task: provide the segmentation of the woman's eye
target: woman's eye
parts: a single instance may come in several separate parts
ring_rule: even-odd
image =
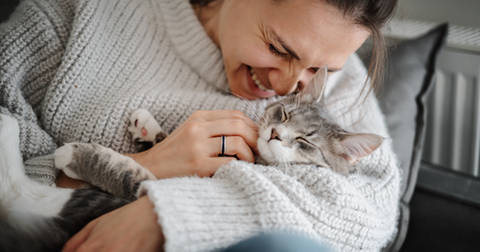
[[[272,44],[269,44],[269,48],[270,52],[274,54],[274,55],[278,57],[285,58],[285,59],[288,58],[288,54],[282,53],[275,48]]]
[[[284,122],[287,120],[288,120],[288,115],[284,109],[282,109],[282,117],[281,121]]]

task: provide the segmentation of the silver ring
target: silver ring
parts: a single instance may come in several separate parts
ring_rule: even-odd
[[[221,148],[221,156],[225,156],[226,143],[226,139],[224,135],[222,135],[222,137],[221,141],[222,139],[221,143],[222,141]]]

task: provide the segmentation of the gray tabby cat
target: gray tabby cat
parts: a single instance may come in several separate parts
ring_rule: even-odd
[[[59,251],[64,243],[90,221],[106,213],[122,206],[138,198],[138,188],[142,181],[156,179],[151,173],[131,159],[98,144],[76,143],[67,144],[55,151],[55,165],[68,176],[89,182],[94,187],[89,189],[66,189],[49,187],[30,180],[25,176],[23,162],[19,149],[19,130],[16,120],[8,116],[0,114],[0,251]],[[296,95],[272,104],[265,111],[264,118],[260,124],[258,147],[260,154],[256,161],[263,164],[304,163],[313,164],[330,169],[344,175],[348,175],[353,163],[372,152],[382,144],[383,138],[373,134],[352,134],[341,129],[325,111],[322,104],[323,91],[326,78],[326,69],[322,67],[305,90]],[[133,139],[145,148],[165,139],[166,135],[150,113],[141,109],[134,112],[131,118],[131,130]]]
[[[257,144],[261,158],[265,164],[297,163],[312,164],[332,170],[346,176],[353,170],[354,164],[364,157],[369,155],[383,144],[383,138],[375,134],[361,133],[351,133],[343,130],[327,112],[324,105],[324,90],[327,78],[327,69],[323,66],[315,75],[307,87],[296,95],[286,98],[267,107],[263,116],[264,120],[260,123],[259,138]]]

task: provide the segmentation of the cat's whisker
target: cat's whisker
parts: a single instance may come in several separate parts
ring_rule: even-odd
[[[237,94],[227,89],[221,87],[217,87],[219,88],[223,90],[223,91],[232,95],[238,98],[243,101],[243,105],[244,107],[243,111],[253,120],[249,121],[245,120],[247,124],[256,128],[260,126],[260,124],[265,123],[266,123],[266,121],[263,115],[259,110],[252,102]]]
[[[258,123],[254,122],[256,121],[244,119],[239,119],[245,122],[246,124],[252,126],[253,128],[257,128],[259,127]]]
[[[263,115],[261,115],[261,111],[260,113],[257,108],[252,104],[252,101],[250,101],[239,95],[233,92],[229,91],[229,93],[240,99],[244,102],[243,104],[245,108],[245,112],[250,112],[249,114],[253,117],[254,121],[258,121],[258,123],[264,121]]]

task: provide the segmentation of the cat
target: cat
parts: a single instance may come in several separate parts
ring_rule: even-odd
[[[71,178],[81,179],[90,183],[93,188],[75,189],[54,188],[29,180],[24,173],[23,161],[19,149],[19,131],[17,121],[10,116],[0,115],[0,251],[59,251],[64,243],[90,221],[104,214],[120,207],[138,198],[138,188],[142,181],[156,179],[150,172],[131,159],[101,145],[90,143],[72,143],[66,144],[55,151],[55,165]],[[327,76],[326,67],[317,72],[309,85],[297,94],[271,104],[266,108],[263,118],[260,122],[258,144],[259,156],[255,157],[258,163],[268,165],[299,163],[312,164],[329,169],[346,176],[351,172],[354,163],[371,153],[382,144],[383,138],[374,134],[354,134],[341,129],[323,107],[323,92]],[[129,131],[141,150],[147,148],[161,141],[167,136],[154,118],[147,110],[140,109],[131,114]]]
[[[259,159],[266,165],[286,163],[296,163],[311,164],[330,169],[345,176],[354,171],[354,164],[374,151],[383,143],[384,138],[378,135],[369,133],[351,133],[341,128],[327,111],[324,102],[325,98],[324,91],[327,79],[327,69],[324,67],[319,69],[305,89],[298,93],[266,107],[260,127],[257,145],[260,155]]]

